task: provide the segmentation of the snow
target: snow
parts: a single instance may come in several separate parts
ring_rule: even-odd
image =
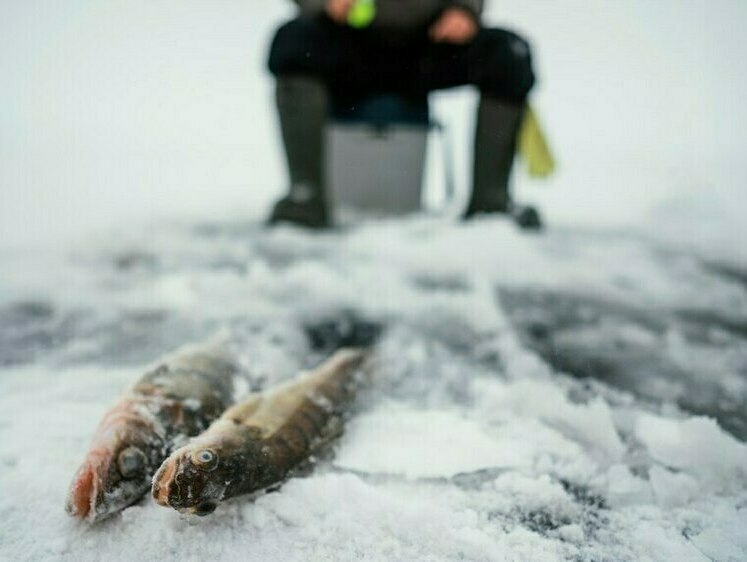
[[[561,164],[557,176],[543,186],[519,174],[519,199],[538,202],[552,225],[543,236],[524,235],[500,219],[459,224],[439,215],[364,222],[354,228],[312,235],[292,228],[263,229],[258,222],[285,183],[263,58],[272,29],[292,11],[291,3],[222,2],[220,10],[198,0],[143,2],[33,0],[4,7],[0,30],[0,185],[0,520],[0,560],[536,560],[747,560],[747,291],[744,234],[747,67],[734,63],[746,55],[743,1],[552,2],[491,2],[488,21],[521,29],[533,41],[541,82],[533,98]],[[318,459],[315,468],[266,496],[231,499],[206,519],[190,519],[145,500],[95,528],[80,524],[63,513],[67,487],[102,414],[156,359],[190,341],[226,340],[249,375],[237,394],[278,383],[319,360],[300,326],[344,309],[387,326],[377,349],[376,370],[332,454]],[[460,90],[434,99],[435,111],[453,134],[460,195],[466,192],[474,94]]]
[[[735,482],[744,482],[747,478],[747,446],[724,434],[713,419],[696,417],[685,420],[664,419],[653,416],[642,416],[638,419],[635,431],[636,437],[643,443],[651,456],[663,465],[689,472],[696,472],[699,477],[699,485],[713,489],[728,488]]]
[[[724,427],[739,427],[739,414],[721,406],[733,385],[722,386],[722,378],[745,380],[734,360],[744,356],[744,339],[719,331],[747,316],[747,301],[741,286],[686,253],[664,260],[657,242],[557,229],[540,236],[525,235],[498,219],[453,226],[440,219],[367,222],[348,232],[311,235],[292,228],[264,230],[250,224],[213,223],[210,229],[190,223],[161,224],[141,233],[111,234],[52,259],[43,254],[8,258],[14,273],[1,281],[2,371],[0,401],[0,508],[4,520],[0,558],[65,560],[194,558],[322,560],[557,560],[561,559],[668,560],[738,560],[747,556],[747,446]],[[318,361],[301,327],[310,320],[332,317],[346,309],[385,325],[372,377],[332,454],[320,457],[312,471],[290,480],[276,493],[227,501],[208,519],[191,519],[146,500],[92,529],[69,518],[63,508],[67,485],[103,412],[154,360],[186,342],[213,338],[228,343],[250,375],[244,389],[274,385]],[[711,360],[710,379],[699,381],[712,414],[692,413],[678,393],[668,393],[670,372],[640,357],[678,355],[694,336]],[[563,329],[569,336],[556,339],[559,352],[570,341],[576,357],[627,344],[592,373],[574,379],[529,339],[522,311],[542,324],[546,338]],[[581,325],[578,335],[525,307],[512,308],[516,290],[538,296],[551,289],[555,300],[542,301],[549,316],[559,311]],[[635,284],[619,284],[618,253],[635,266]],[[693,329],[691,316],[677,316],[682,309],[699,311],[711,332]],[[638,375],[631,379],[609,378],[605,370],[625,372],[629,366]],[[163,283],[181,288],[177,298],[163,298]],[[608,327],[596,334],[582,325],[599,321]],[[147,254],[136,266],[122,258]],[[500,247],[500,259],[480,259]],[[657,394],[640,394],[651,387],[667,390]]]
[[[522,466],[528,461],[513,439],[504,440],[485,434],[479,425],[447,411],[413,411],[402,406],[384,405],[374,412],[355,419],[350,423],[349,432],[350,445],[342,450],[335,460],[335,465],[352,470],[401,475],[411,479],[427,477],[450,477],[460,473],[473,472],[488,468]]]

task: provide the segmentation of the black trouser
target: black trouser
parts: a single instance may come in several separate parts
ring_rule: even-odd
[[[278,78],[277,103],[291,186],[290,194],[276,205],[271,219],[290,219],[299,222],[302,213],[311,213],[313,224],[324,223],[323,205],[325,182],[323,128],[329,93],[335,106],[354,104],[357,99],[374,94],[389,93],[423,99],[430,91],[464,85],[475,85],[481,92],[475,136],[472,194],[465,213],[466,217],[483,212],[506,212],[510,207],[509,183],[524,101],[534,82],[529,46],[523,39],[509,31],[497,29],[480,29],[475,38],[467,45],[437,44],[428,41],[428,28],[405,32],[371,28],[360,30],[338,25],[325,17],[293,19],[278,30],[271,47],[269,68]],[[310,199],[317,206],[295,204],[310,187]]]
[[[302,75],[322,80],[336,99],[347,99],[379,93],[395,93],[407,96],[421,96],[431,91],[465,85],[475,85],[483,94],[519,103],[524,101],[534,82],[529,44],[515,33],[501,29],[480,29],[475,38],[465,46],[429,42],[427,27],[412,31],[379,30],[375,28],[357,29],[339,25],[322,16],[315,18],[297,18],[285,24],[277,31],[270,50],[269,69],[276,76]]]

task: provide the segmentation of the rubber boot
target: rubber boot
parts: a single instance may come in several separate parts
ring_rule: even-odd
[[[326,88],[322,82],[308,77],[279,77],[276,86],[276,101],[283,144],[285,149],[290,185],[289,193],[275,204],[269,218],[269,223],[288,222],[311,228],[324,228],[330,226],[329,216],[325,196],[324,151],[324,127],[327,116],[328,96]]]
[[[534,208],[522,207],[520,213],[516,214],[510,195],[510,182],[517,140],[524,112],[524,105],[509,101],[483,95],[478,106],[474,150],[473,188],[470,200],[464,215],[465,220],[480,213],[514,213],[518,224],[523,228],[539,228],[541,224],[538,213]],[[525,216],[527,209],[531,209],[532,218]]]

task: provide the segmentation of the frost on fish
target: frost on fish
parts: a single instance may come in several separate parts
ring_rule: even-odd
[[[341,433],[342,427],[341,417],[350,401],[360,380],[356,375],[366,354],[361,351],[346,349],[337,352],[317,369],[263,393],[250,395],[245,401],[230,408],[205,432],[172,454],[163,464],[153,479],[152,497],[161,505],[199,515],[209,515],[223,499],[259,491],[282,482],[291,472],[309,458],[322,444]]]
[[[223,412],[232,401],[234,393],[234,381],[238,372],[237,366],[215,348],[189,346],[166,358],[141,378],[128,393],[104,417],[94,437],[90,451],[74,478],[68,497],[67,510],[71,515],[93,522],[108,517],[140,499],[147,491],[151,482],[151,477],[166,456],[189,437],[198,434]]]

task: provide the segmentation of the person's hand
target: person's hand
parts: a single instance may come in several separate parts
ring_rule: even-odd
[[[343,25],[347,23],[348,15],[356,0],[327,0],[325,10],[331,19],[339,24]]]
[[[441,16],[430,28],[430,37],[435,42],[442,42],[459,44],[463,44],[467,43],[474,38],[478,30],[478,24],[474,16],[466,10],[461,8],[448,8]]]

